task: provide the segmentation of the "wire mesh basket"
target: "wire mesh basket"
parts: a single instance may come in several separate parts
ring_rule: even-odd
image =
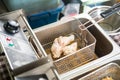
[[[96,40],[92,34],[86,29],[85,28],[82,32],[80,29],[80,25],[82,25],[85,27],[89,26],[90,25],[92,24],[93,23],[89,20],[85,18],[82,18],[84,19],[80,19],[84,21],[79,23],[78,20],[72,20],[62,24],[46,27],[45,28],[41,30],[41,28],[36,34],[36,35],[43,46],[44,49],[53,62],[53,63],[55,66],[59,74],[61,74],[76,68],[97,58],[96,54],[94,52],[95,50]],[[51,51],[51,47],[55,39],[61,36],[67,36],[71,34],[73,34],[75,36],[75,40],[72,42],[77,42],[78,46],[76,47],[78,48],[77,51],[71,53],[67,55],[62,55],[58,58],[53,58],[53,55]],[[89,25],[84,25],[85,24],[83,23],[84,22],[87,22]],[[42,35],[43,33],[44,35],[44,36]],[[48,34],[49,33],[51,34]]]
[[[60,59],[56,61],[54,61],[54,64],[59,74],[69,71],[78,67],[93,60],[97,58],[93,51],[89,48],[85,48],[72,54],[66,57],[67,58]]]

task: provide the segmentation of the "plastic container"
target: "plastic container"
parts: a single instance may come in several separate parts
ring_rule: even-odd
[[[57,21],[60,13],[62,10],[64,6],[64,5],[61,1],[61,4],[57,7],[56,8],[45,11],[44,11],[34,14],[27,16],[28,21],[30,25],[33,29],[47,24]]]
[[[42,29],[37,28],[36,36],[37,36],[40,42],[43,46],[44,49],[53,62],[53,63],[59,74],[61,74],[67,72],[76,68],[97,58],[97,57],[94,52],[95,50],[96,40],[88,30],[85,30],[86,35],[81,35],[81,34],[78,22],[77,20],[71,20],[71,21],[61,24],[60,23],[58,24],[46,27],[45,25],[45,27],[41,27]],[[70,34],[74,34],[76,36],[74,41],[79,40],[77,41],[78,47],[77,51],[74,52],[70,54],[66,55],[62,55],[58,58],[56,60],[56,58],[54,59],[51,51],[51,47],[53,43],[54,40],[60,36],[66,36]],[[88,19],[84,19],[84,18],[81,20],[85,20],[89,21]],[[86,45],[81,44],[82,42],[86,44]],[[86,39],[81,38],[83,37],[86,37]],[[82,46],[82,47],[79,46],[83,45]]]
[[[107,77],[111,77],[112,79],[113,80],[120,80],[120,66],[118,64],[114,63],[110,63],[100,68],[95,71],[94,71],[91,73],[79,79],[80,80],[102,80]],[[110,79],[105,79],[108,80],[112,80]]]
[[[63,0],[63,1],[66,5],[64,11],[63,12],[64,16],[73,16],[77,14],[79,14],[80,8],[80,3],[81,5],[80,0]]]
[[[79,14],[79,10],[80,4],[78,3],[70,3],[66,5],[64,12],[64,16],[73,16]]]
[[[60,4],[60,0],[28,0],[30,1],[26,0],[3,0],[3,1],[10,12],[11,11],[19,9],[22,9],[20,8],[24,9],[27,14],[31,14],[39,12],[45,10],[47,10],[55,8]]]

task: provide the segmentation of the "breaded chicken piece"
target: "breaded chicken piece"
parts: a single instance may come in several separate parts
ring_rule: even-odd
[[[62,52],[62,48],[58,42],[58,38],[57,37],[54,41],[52,46],[51,49],[53,56],[53,58],[59,58],[61,56]]]
[[[69,35],[71,36],[63,36],[65,37],[61,36],[58,38],[59,42],[59,44],[63,47],[69,44],[73,41],[75,40],[75,36],[73,35]]]
[[[61,36],[55,39],[52,45],[51,49],[52,55],[53,53],[53,58],[59,58],[63,52],[64,49],[65,54],[64,52],[65,55],[68,54],[68,51],[69,53],[75,50],[77,46],[76,44],[78,43],[75,43],[69,46],[66,45],[70,44],[73,40],[74,42],[75,36],[73,35],[71,35],[67,37],[65,36],[66,37]],[[65,51],[66,48],[67,51]],[[65,50],[64,48],[65,46]],[[72,47],[73,49],[71,49]],[[73,48],[73,47],[74,47],[75,48]],[[70,49],[71,50],[69,50],[69,49]]]
[[[108,77],[108,76],[102,79],[103,80],[113,80],[112,77]]]
[[[77,51],[77,42],[75,42],[69,45],[64,47],[63,50],[63,54],[66,55],[70,54],[76,51]]]

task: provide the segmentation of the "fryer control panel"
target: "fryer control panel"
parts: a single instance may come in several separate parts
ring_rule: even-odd
[[[20,31],[18,33],[12,34],[7,33],[3,27],[4,26],[4,22],[0,21],[0,42],[3,48],[3,50],[7,58],[10,65],[11,69],[14,69],[29,63],[33,61],[37,60],[37,56],[35,52],[31,46],[30,45],[23,31],[22,30],[21,28]]]

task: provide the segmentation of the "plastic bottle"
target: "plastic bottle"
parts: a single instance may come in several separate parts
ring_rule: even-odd
[[[79,14],[80,8],[80,0],[71,0],[70,3],[67,4],[63,13],[64,13],[64,16],[73,16]]]

